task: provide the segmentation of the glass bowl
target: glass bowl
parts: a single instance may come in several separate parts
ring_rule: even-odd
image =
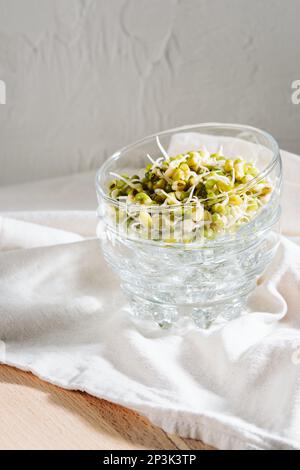
[[[279,241],[280,196],[282,173],[281,157],[277,143],[272,136],[261,130],[249,126],[213,123],[180,127],[147,137],[113,154],[100,168],[96,177],[96,188],[99,205],[98,212],[100,220],[97,231],[107,262],[120,277],[122,287],[129,299],[132,314],[143,319],[151,319],[164,328],[171,326],[180,318],[189,318],[199,327],[204,328],[233,319],[246,312],[247,297],[255,289],[258,277],[263,273],[273,256]],[[211,237],[208,225],[197,212],[194,203],[165,206],[144,206],[131,204],[111,198],[108,194],[108,183],[114,173],[138,174],[149,163],[147,153],[155,159],[161,156],[161,146],[171,155],[197,150],[205,145],[210,153],[216,153],[221,145],[225,156],[232,158],[240,156],[254,163],[260,172],[241,187],[241,191],[249,191],[262,180],[268,180],[273,189],[266,203],[249,221],[238,220],[233,229],[221,231],[217,237]],[[147,220],[148,214],[157,222],[155,226],[137,223],[140,217]],[[191,233],[191,218],[195,225],[195,212],[199,220]]]

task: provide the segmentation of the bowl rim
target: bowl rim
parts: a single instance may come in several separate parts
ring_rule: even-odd
[[[257,176],[252,178],[249,182],[244,184],[241,189],[246,190],[266,177],[270,173],[279,160],[280,167],[282,165],[280,151],[278,143],[272,135],[266,131],[249,125],[217,122],[206,122],[190,125],[186,125],[168,129],[160,132],[148,135],[125,146],[115,152],[105,160],[96,173],[95,183],[96,187],[96,191],[99,196],[111,204],[122,209],[128,207],[127,203],[110,197],[100,183],[101,177],[112,162],[118,159],[122,153],[130,151],[133,148],[148,141],[167,134],[202,128],[213,127],[221,127],[223,128],[254,132],[262,135],[270,142],[273,154],[271,161],[268,164]],[[164,207],[163,210],[166,211],[182,206],[187,207],[191,206],[194,207],[195,203],[186,204],[186,203],[179,202],[178,204]],[[152,210],[162,210],[161,205],[152,205],[150,206],[143,206],[142,211]],[[131,204],[132,207],[136,206],[137,210],[141,210],[141,206],[137,204]],[[209,201],[209,198],[204,199]]]

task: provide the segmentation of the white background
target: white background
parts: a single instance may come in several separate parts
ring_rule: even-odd
[[[7,88],[7,104],[0,106],[0,185],[61,175],[96,168],[113,151],[147,134],[178,125],[207,121],[239,122],[259,126],[271,132],[279,141],[282,148],[300,153],[300,107],[291,103],[291,82],[300,78],[300,31],[299,26],[300,0],[25,0],[0,0],[0,79],[5,80]]]

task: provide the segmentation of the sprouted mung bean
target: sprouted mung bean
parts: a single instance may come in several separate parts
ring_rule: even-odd
[[[202,237],[206,239],[214,239],[218,236],[234,232],[242,225],[248,223],[261,209],[269,199],[273,187],[267,179],[258,179],[259,171],[254,164],[240,156],[233,158],[224,155],[222,147],[217,153],[209,153],[206,147],[174,156],[169,156],[157,137],[157,143],[162,155],[155,160],[149,155],[147,156],[150,162],[145,169],[134,175],[111,173],[112,179],[108,185],[108,195],[118,203],[117,207],[112,204],[112,214],[118,227],[124,229],[130,235],[153,240],[159,240],[169,243],[191,243]]]

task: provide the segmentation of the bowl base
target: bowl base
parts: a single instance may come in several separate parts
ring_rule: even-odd
[[[128,295],[130,303],[130,313],[135,317],[141,320],[153,321],[163,329],[167,329],[171,327],[179,321],[179,319],[186,318],[191,320],[195,326],[201,329],[208,329],[212,326],[219,324],[225,323],[238,317],[247,311],[246,306],[247,296],[239,297],[235,297],[222,302],[217,302],[205,305],[201,304],[173,305],[155,302],[130,294]]]

